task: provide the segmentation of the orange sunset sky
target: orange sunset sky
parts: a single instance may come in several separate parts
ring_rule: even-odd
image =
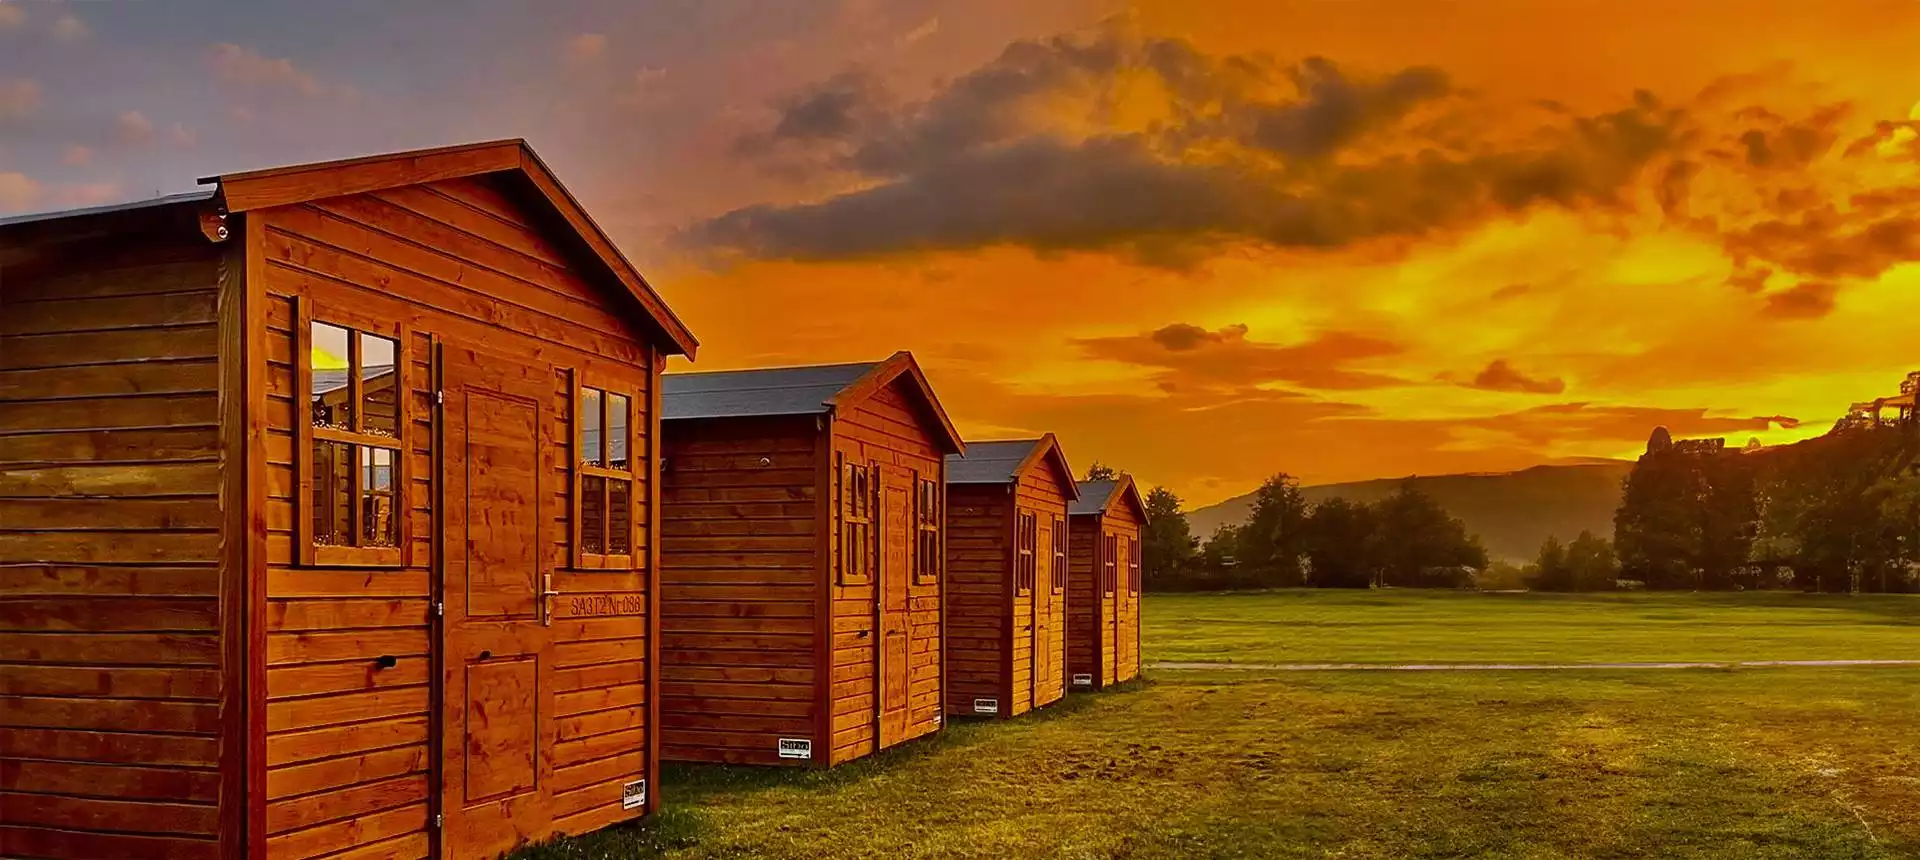
[[[1890,393],[1920,362],[1912,337],[1920,312],[1920,82],[1920,2],[1457,0],[1453,2],[1094,2],[626,2],[409,4],[54,3],[0,0],[0,212],[57,208],[181,190],[206,173],[496,137],[527,137],[701,337],[700,369],[868,359],[911,348],[969,438],[1058,432],[1077,466],[1105,460],[1201,505],[1248,490],[1277,469],[1313,482],[1493,469],[1639,452],[1651,428],[1779,443],[1822,433],[1850,402]]]

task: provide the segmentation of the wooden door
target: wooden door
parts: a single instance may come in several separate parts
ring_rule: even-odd
[[[1114,682],[1117,677],[1117,665],[1116,652],[1119,626],[1118,611],[1123,586],[1119,581],[1119,536],[1103,529],[1101,542],[1101,574],[1100,597],[1102,610],[1100,634],[1098,643],[1100,675],[1097,681],[1103,687]]]
[[[880,746],[886,747],[905,739],[908,719],[910,672],[910,563],[915,537],[911,516],[912,494],[907,471],[883,468],[881,479],[882,556],[879,580],[880,618],[879,678]]]
[[[552,493],[542,445],[546,403],[553,388],[551,372],[449,345],[441,350],[443,413],[441,596],[443,600],[439,750],[441,773],[442,857],[493,858],[524,842],[545,838],[551,831],[552,768],[557,721],[553,718],[552,649],[541,524],[553,514],[543,503]]]
[[[1057,666],[1050,645],[1055,596],[1052,590],[1052,522],[1035,514],[1034,552],[1036,569],[1033,587],[1031,635],[1030,640],[1031,676],[1030,704],[1036,708],[1053,700]]]
[[[1116,542],[1120,552],[1117,567],[1119,575],[1116,591],[1115,670],[1114,679],[1118,681],[1130,679],[1133,673],[1134,647],[1133,624],[1137,611],[1137,597],[1131,590],[1132,561],[1137,542],[1136,538],[1122,536]]]

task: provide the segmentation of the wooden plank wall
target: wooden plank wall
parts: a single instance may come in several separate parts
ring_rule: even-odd
[[[355,846],[368,857],[423,858],[428,849],[430,667],[434,521],[429,348],[431,336],[528,361],[584,370],[631,383],[639,453],[645,451],[651,384],[657,375],[647,341],[612,304],[608,291],[583,279],[536,218],[490,180],[457,180],[249,213],[261,223],[264,288],[269,295],[267,330],[269,394],[253,406],[268,413],[269,488],[266,788],[269,857],[314,858]],[[408,394],[411,564],[404,569],[307,569],[293,565],[294,475],[291,296],[305,296],[313,316],[351,324],[356,319],[404,323],[413,334],[406,344],[414,389]],[[565,618],[554,623],[558,734],[553,815],[559,832],[582,832],[639,814],[619,808],[620,784],[645,775],[646,616],[638,612],[615,617]],[[568,463],[572,463],[571,393],[565,372],[556,372],[552,407],[554,477],[548,569],[569,565]],[[647,574],[560,573],[561,587],[644,597]],[[635,519],[647,523],[645,470],[634,491]],[[382,655],[398,658],[393,668],[375,668]],[[643,529],[635,558],[647,557]],[[564,593],[556,608],[567,615]]]
[[[947,714],[973,716],[975,698],[996,698],[1004,709],[1010,708],[1009,649],[1012,637],[1007,599],[1012,578],[1010,492],[1009,484],[960,484],[947,487],[947,656],[948,665]]]
[[[819,485],[817,418],[809,417],[666,422],[663,432],[668,466],[662,477],[662,754],[672,760],[786,764],[809,763],[777,756],[780,737],[814,740],[815,755],[824,759],[829,749],[818,733],[819,632],[818,506],[825,499]]]
[[[1067,670],[1069,690],[1076,689],[1071,685],[1072,675],[1092,674],[1096,688],[1108,676],[1101,671],[1103,651],[1102,621],[1111,616],[1113,601],[1101,593],[1099,562],[1101,517],[1089,514],[1070,516],[1067,652]]]
[[[0,701],[0,856],[27,858],[123,857],[208,858],[217,856],[220,668],[217,578],[221,536],[216,309],[221,249],[188,230],[167,237],[134,235],[35,250],[36,259],[0,272]]]
[[[830,763],[840,763],[875,751],[875,718],[878,691],[875,686],[875,605],[885,571],[876,571],[872,585],[832,588],[834,625],[833,751]],[[911,470],[945,488],[944,457],[926,417],[904,389],[908,383],[897,381],[836,418],[833,424],[833,450],[853,462],[877,462],[886,470]],[[903,742],[938,730],[943,719],[941,617],[941,583],[912,584],[909,593],[909,707]],[[876,523],[884,522],[884,513],[876,511]]]
[[[1064,652],[1067,593],[1051,595],[1053,522],[1058,518],[1063,524],[1068,510],[1068,501],[1060,478],[1049,462],[1039,464],[1023,477],[1019,486],[1016,504],[1020,509],[1033,513],[1036,519],[1036,555],[1035,594],[1049,618],[1032,618],[1031,624],[1044,625],[1045,637],[1019,635],[1015,640],[1033,647],[1038,637],[1037,647],[1048,650],[1053,656],[1050,673],[1034,678],[1031,687],[1023,686],[1016,670],[1016,699],[1026,698],[1036,708],[1057,701],[1064,693]],[[1047,666],[1036,666],[1031,651],[1023,658],[1016,649],[1015,668],[1020,669],[1024,658],[1026,667],[1047,673]],[[1023,609],[1016,607],[1016,631],[1029,622]]]

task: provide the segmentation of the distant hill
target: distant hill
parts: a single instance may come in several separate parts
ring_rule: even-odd
[[[1303,494],[1313,503],[1334,496],[1368,503],[1390,495],[1405,480],[1436,499],[1448,512],[1464,521],[1470,533],[1478,534],[1493,560],[1532,561],[1545,538],[1554,535],[1569,541],[1584,529],[1610,539],[1614,512],[1619,505],[1621,484],[1634,464],[1629,461],[1597,459],[1564,465],[1545,465],[1507,473],[1481,473],[1384,479],[1303,487]],[[1244,523],[1251,510],[1252,493],[1191,511],[1188,515],[1193,534],[1205,541],[1219,525]]]

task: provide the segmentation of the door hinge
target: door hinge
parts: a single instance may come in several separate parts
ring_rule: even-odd
[[[442,828],[444,819],[443,814],[436,813],[433,817],[432,822],[432,826],[436,829]]]
[[[435,617],[444,617],[444,612],[445,608],[443,602],[437,601],[433,605],[433,609]]]
[[[436,405],[444,405],[444,390],[436,390],[434,393],[434,397]]]

